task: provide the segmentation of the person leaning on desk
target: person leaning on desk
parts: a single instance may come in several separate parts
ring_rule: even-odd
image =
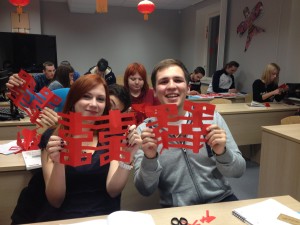
[[[271,63],[266,66],[266,67],[262,74],[261,79],[258,79],[254,81],[252,86],[253,94],[253,101],[260,102],[272,102],[275,100],[274,99],[278,102],[282,100],[287,92],[288,88],[289,87],[279,88],[278,87],[279,77],[280,67],[275,63]]]
[[[230,61],[232,62],[227,63],[224,68],[215,72],[212,77],[212,81],[209,86],[207,90],[207,93],[223,93],[227,92],[232,93],[236,93],[238,92],[235,87],[234,74],[237,70],[239,67],[239,63],[235,61]]]
[[[176,148],[171,148],[158,155],[161,150],[162,146],[157,146],[157,142],[153,129],[146,127],[146,123],[153,121],[153,118],[149,118],[139,125],[137,129],[141,134],[142,142],[142,147],[136,152],[134,163],[135,171],[134,178],[135,186],[142,195],[149,196],[159,189],[160,193],[160,204],[164,207],[182,206],[215,202],[228,201],[237,200],[228,182],[224,177],[241,177],[246,168],[246,163],[233,138],[224,120],[220,114],[215,111],[212,124],[207,129],[208,133],[206,137],[207,141],[207,146],[203,146],[199,153],[195,153]],[[180,61],[172,59],[166,59],[157,64],[152,73],[151,79],[154,90],[161,104],[176,104],[179,116],[192,116],[187,112],[183,109],[184,102],[188,91],[188,72],[185,66]],[[188,121],[185,120],[177,122],[188,123]]]

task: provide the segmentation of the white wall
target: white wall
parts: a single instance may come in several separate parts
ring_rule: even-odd
[[[144,64],[149,75],[155,63],[162,59],[170,57],[181,59],[190,71],[201,64],[202,46],[198,39],[199,35],[203,35],[204,28],[200,19],[197,23],[197,12],[210,4],[213,4],[221,0],[206,0],[182,11],[164,10],[156,10],[150,17],[148,22],[143,21],[142,15],[134,8],[109,7],[109,14],[86,14],[70,13],[66,3],[58,3],[40,2],[36,0],[32,0],[29,6],[25,7],[25,11],[29,11],[31,27],[31,33],[39,33],[57,36],[58,62],[67,58],[80,73],[86,72],[88,67],[95,64],[100,57],[107,57],[116,75],[122,75],[129,62],[138,61]],[[300,57],[300,46],[298,42],[300,38],[299,20],[300,0],[263,0],[264,12],[255,24],[266,29],[266,32],[254,37],[248,51],[244,53],[244,48],[247,36],[239,37],[236,32],[236,28],[244,17],[242,11],[246,5],[251,10],[258,1],[248,0],[228,0],[228,13],[226,39],[225,62],[236,59],[241,65],[236,75],[237,86],[241,91],[252,92],[252,82],[259,77],[266,64],[270,62],[277,62],[281,67],[280,82],[300,82],[299,70],[298,66]],[[0,31],[10,32],[10,12],[16,9],[6,1],[0,1]]]
[[[236,32],[236,29],[240,22],[244,19],[243,12],[244,7],[248,6],[251,10],[258,1],[248,0],[228,0],[228,9],[226,39],[225,62],[235,60],[240,63],[240,67],[236,75],[237,86],[241,91],[252,92],[252,84],[255,79],[260,78],[262,72],[265,66],[271,62],[275,62],[279,64],[281,68],[280,79],[280,83],[287,82],[300,82],[299,67],[298,67],[300,56],[300,46],[298,43],[300,39],[300,33],[299,26],[300,16],[299,12],[300,8],[300,1],[296,0],[263,0],[264,8],[263,12],[260,18],[255,21],[255,24],[266,29],[267,32],[255,35],[246,53],[244,50],[247,34],[246,32],[241,38]],[[183,20],[188,22],[182,25],[183,35],[181,45],[183,49],[181,50],[182,57],[188,66],[190,68],[200,64],[204,53],[198,50],[201,44],[197,38],[197,31],[200,35],[204,28],[200,21],[196,24],[190,21],[197,21],[196,14],[209,3],[214,4],[215,0],[207,0],[202,4],[198,4],[183,11]]]
[[[295,75],[298,71],[296,61],[293,62],[289,59],[299,59],[300,55],[299,46],[294,36],[297,32],[299,39],[299,16],[293,8],[294,7],[299,7],[300,1],[282,0],[266,0],[262,1],[264,5],[263,13],[259,19],[255,21],[255,25],[265,28],[266,32],[254,36],[247,52],[243,51],[247,36],[245,33],[243,37],[239,37],[236,33],[236,28],[243,19],[243,15],[242,12],[245,6],[248,6],[251,10],[257,2],[253,2],[252,0],[246,0],[242,1],[238,0],[231,0],[229,15],[229,24],[227,32],[228,37],[227,50],[227,60],[235,59],[242,64],[237,75],[237,82],[238,88],[245,91],[252,92],[252,84],[254,80],[260,78],[262,72],[266,65],[271,62],[278,63],[281,68],[280,79],[280,83],[287,82],[300,82],[300,76]],[[298,48],[298,51],[292,51],[294,47]],[[293,3],[293,7],[291,7],[292,2]]]
[[[65,3],[53,3],[45,2],[41,4],[42,34],[55,34],[57,39],[58,61],[68,59],[78,72],[84,73],[102,57],[107,59],[115,74],[119,75],[123,74],[127,65],[132,62],[136,61],[144,64],[149,74],[151,73],[154,64],[164,58],[172,57],[179,58],[179,51],[180,39],[178,25],[180,21],[180,17],[177,11],[169,10],[157,10],[150,16],[148,21],[143,21],[143,15],[138,12],[136,8],[110,7],[108,14],[92,14],[70,13]]]

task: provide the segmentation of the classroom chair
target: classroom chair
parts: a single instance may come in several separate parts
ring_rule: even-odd
[[[232,104],[232,101],[228,99],[218,98],[216,98],[212,100],[208,103],[213,104]]]
[[[294,116],[289,116],[282,119],[281,122],[282,125],[287,124],[300,124],[300,116],[296,116],[298,115]]]

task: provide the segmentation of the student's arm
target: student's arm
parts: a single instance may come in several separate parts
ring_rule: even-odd
[[[61,164],[59,160],[60,156],[60,153],[63,149],[61,138],[57,136],[51,136],[46,147],[42,152],[42,166],[45,184],[46,188],[45,193],[46,191],[46,196],[50,204],[54,207],[59,208],[62,204],[64,200],[66,192],[65,171],[65,165]]]
[[[235,80],[233,75],[230,75],[231,79],[232,79],[232,83],[229,89],[228,90],[229,93],[237,93],[237,89],[235,87]]]
[[[153,194],[156,190],[158,186],[159,182],[159,178],[162,171],[162,168],[159,163],[157,151],[157,141],[155,137],[152,129],[146,127],[143,122],[138,128],[138,130],[141,134],[142,140],[142,148],[138,150],[135,156],[135,167],[134,182],[137,189],[142,195],[147,196]]]
[[[263,99],[261,93],[263,93],[265,90],[262,85],[264,85],[261,80],[257,79],[259,80],[255,80],[252,85],[253,99],[253,101],[259,102],[263,102]]]
[[[130,174],[130,169],[125,168],[121,166],[119,162],[115,160],[111,162],[107,179],[106,184],[108,194],[112,197],[116,197],[117,196],[121,193],[125,186],[127,182],[128,178]],[[133,162],[133,159],[136,152],[141,144],[142,141],[140,136],[136,130],[136,127],[137,126],[133,125],[128,128],[129,131],[127,137],[127,142],[128,146],[126,150],[127,151],[131,153],[130,162]],[[132,167],[132,164],[127,166]]]

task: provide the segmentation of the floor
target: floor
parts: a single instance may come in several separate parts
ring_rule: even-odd
[[[255,198],[257,198],[259,175],[259,166],[256,162],[250,161],[246,161],[247,168],[243,176],[239,178],[228,178],[228,179],[235,194],[240,200]]]

